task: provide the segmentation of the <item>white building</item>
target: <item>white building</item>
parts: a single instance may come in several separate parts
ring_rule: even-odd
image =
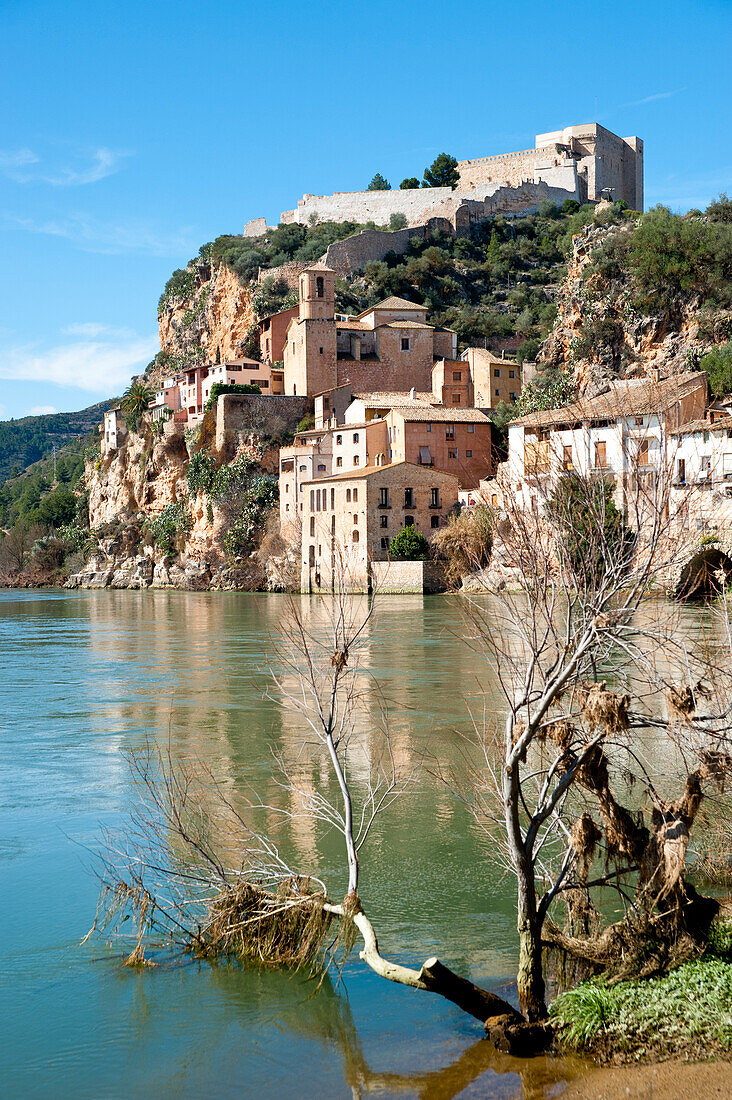
[[[707,400],[707,375],[702,372],[689,372],[660,381],[647,379],[614,381],[595,397],[579,400],[563,408],[534,412],[509,424],[509,456],[502,473],[503,492],[508,488],[527,507],[541,507],[564,473],[574,470],[581,474],[604,473],[616,483],[616,502],[621,509],[626,504],[628,491],[634,492],[638,485],[651,484],[657,472],[668,468],[672,433],[681,426],[704,416]]]

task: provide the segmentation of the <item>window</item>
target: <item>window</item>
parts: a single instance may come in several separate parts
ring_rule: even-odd
[[[319,348],[319,353],[321,356],[324,352],[324,349],[321,345]]]
[[[496,397],[500,397],[500,390],[499,388],[495,388],[495,395]]]
[[[325,472],[326,468],[325,464],[318,464],[318,471],[321,472]]]
[[[331,487],[330,494],[330,506],[332,512],[335,507],[335,489]]]
[[[311,545],[309,548],[309,563],[310,567],[313,567],[315,563],[315,546]]]
[[[288,502],[285,506],[286,513],[287,512],[289,512],[290,508],[290,506]]]
[[[607,446],[605,441],[599,441],[595,443],[595,468],[604,468],[607,464],[606,450]]]
[[[644,421],[642,416],[640,417],[635,417],[634,420],[636,426],[641,427],[643,426]]]
[[[358,524],[358,514],[353,514],[353,522],[354,526]]]
[[[358,434],[357,432],[353,434],[353,443],[358,443],[359,441],[359,432]]]
[[[639,442],[637,460],[639,465],[648,465],[648,439]]]
[[[450,440],[455,438],[455,428],[453,424],[448,424],[446,427],[446,440]]]
[[[330,401],[328,397],[324,395],[323,400],[323,409],[325,410],[329,409],[330,405]]]
[[[511,369],[509,371],[509,379],[515,379],[516,375],[516,374],[515,370]]]
[[[453,371],[453,381],[456,382],[460,382],[462,377],[462,375],[460,371]]]
[[[472,458],[473,454],[472,450],[470,449],[466,449],[466,453],[465,451],[466,458]]]
[[[452,393],[452,403],[455,405],[459,405],[461,401],[461,393]]]
[[[404,525],[405,527],[414,525],[414,517],[410,516],[405,516],[404,519]]]
[[[389,491],[387,487],[382,487],[379,491],[380,496],[379,503],[379,507],[389,507]]]
[[[351,502],[351,490],[349,487],[346,491],[346,502]]]
[[[311,515],[310,520],[310,537],[315,538],[315,517]]]
[[[401,340],[401,351],[410,351],[410,338],[402,337]]]
[[[491,500],[492,506],[496,507],[498,504],[498,496],[497,494],[493,494]]]
[[[701,470],[702,476],[707,477],[711,474],[711,458],[709,455],[701,456]]]
[[[678,459],[678,472],[677,477],[678,483],[683,485],[685,482],[685,459]]]
[[[404,507],[409,508],[415,507],[414,500],[414,492],[412,488],[405,488],[404,493]]]
[[[354,487],[353,492],[353,501],[356,502],[358,501],[358,489]]]
[[[316,494],[316,506],[315,510],[319,512],[321,509],[321,491],[317,489]]]
[[[440,517],[437,515],[433,515],[431,518],[431,528],[439,528],[440,522]]]
[[[352,535],[352,541],[354,544],[359,542],[359,531],[357,530],[353,530]]]
[[[319,276],[316,279],[316,295],[319,299],[324,297],[324,281],[323,277]]]
[[[430,495],[430,507],[440,507],[439,496],[439,488],[433,487],[435,488],[431,488]]]
[[[381,537],[381,546],[382,550],[387,550],[388,552],[390,542],[390,538],[387,536]]]
[[[315,510],[315,493],[312,489],[310,492],[310,510],[313,511]]]
[[[458,455],[458,453],[457,449],[449,449],[448,452],[448,458],[452,460],[453,460],[457,459]]]
[[[511,401],[515,403],[516,399],[516,394],[514,391],[510,391],[509,394]]]
[[[425,430],[428,432],[432,432],[432,424],[428,422],[425,426]]]
[[[573,449],[571,445],[565,445],[563,448],[563,466],[565,470],[573,470]]]
[[[295,342],[292,342],[292,351],[294,354],[295,350]]]
[[[354,455],[353,458],[353,466],[359,466],[360,462],[360,459],[358,455]]]
[[[383,530],[388,528],[388,517],[385,513],[380,516],[380,526]]]
[[[336,436],[336,442],[337,446],[342,444],[342,434],[341,436],[340,434]]]
[[[500,368],[494,368],[494,378],[500,378],[501,376],[501,372]]]
[[[474,434],[475,430],[475,424],[471,423],[467,425],[467,432],[470,434]]]
[[[336,466],[338,467],[342,467],[343,463],[343,461],[342,456],[338,456],[336,459]]]

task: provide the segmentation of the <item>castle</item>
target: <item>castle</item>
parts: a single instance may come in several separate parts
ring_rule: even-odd
[[[604,199],[624,200],[631,209],[643,210],[643,141],[637,137],[621,138],[595,122],[537,135],[534,149],[458,162],[460,178],[457,188],[424,188],[404,190],[341,192],[323,196],[305,194],[295,209],[281,213],[281,223],[313,224],[325,221],[375,222],[380,225],[387,225],[392,215],[404,215],[408,226],[422,225],[434,218],[448,219],[456,229],[495,214],[524,214],[536,209],[544,198],[559,204],[569,198],[582,202]]]

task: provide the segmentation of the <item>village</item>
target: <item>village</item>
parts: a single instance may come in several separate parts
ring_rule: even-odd
[[[149,416],[168,434],[199,428],[210,405],[217,404],[217,436],[223,439],[234,407],[276,401],[279,407],[311,411],[312,427],[301,428],[279,454],[279,512],[282,537],[300,553],[300,587],[303,592],[331,591],[344,580],[349,591],[430,591],[429,564],[393,561],[390,551],[391,540],[408,526],[429,540],[457,514],[484,504],[499,516],[509,500],[537,516],[568,471],[602,477],[612,483],[616,505],[626,518],[640,486],[651,503],[655,484],[668,477],[671,487],[663,503],[678,531],[698,532],[700,545],[714,534],[714,546],[699,551],[702,566],[729,568],[724,535],[732,529],[732,399],[710,401],[704,371],[608,382],[597,393],[566,406],[510,419],[507,446],[502,446],[495,411],[514,405],[537,368],[479,347],[458,348],[457,333],[427,323],[427,306],[392,296],[354,316],[336,313],[333,270],[318,262],[299,273],[298,304],[259,321],[260,360],[242,358],[224,363],[196,365],[164,380],[150,405]],[[107,412],[102,430],[103,449],[112,453],[127,429],[117,407]]]

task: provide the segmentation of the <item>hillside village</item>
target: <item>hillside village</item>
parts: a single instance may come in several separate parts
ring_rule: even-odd
[[[242,235],[201,249],[201,258],[173,276],[160,303],[161,352],[137,386],[144,406],[133,418],[123,402],[108,410],[101,426],[101,459],[87,471],[90,528],[109,532],[69,583],[96,586],[198,585],[290,587],[307,592],[331,590],[345,575],[352,590],[431,590],[445,585],[443,531],[482,507],[498,518],[509,500],[539,517],[562,477],[572,471],[612,481],[616,505],[626,516],[633,491],[673,471],[668,508],[685,531],[699,531],[699,554],[712,561],[702,539],[729,529],[732,488],[732,404],[711,394],[699,360],[728,337],[724,310],[712,312],[703,296],[677,292],[673,311],[639,307],[625,290],[623,316],[597,285],[624,277],[621,262],[603,260],[635,231],[643,201],[643,143],[591,123],[537,136],[534,150],[455,163],[453,186],[371,190],[305,198],[271,230],[261,218],[247,224]],[[508,337],[490,315],[446,307],[456,277],[445,271],[446,246],[455,251],[454,275],[487,256],[485,270],[501,272],[497,231],[522,255],[519,233],[538,213],[578,223],[564,280],[553,289],[530,263],[510,294],[514,307],[535,318],[549,301],[544,339]],[[321,256],[260,265],[256,276],[240,266],[265,255],[266,243],[292,231],[329,243]],[[500,540],[493,540],[492,579],[501,583]],[[545,230],[539,247],[551,258],[553,246]],[[490,288],[497,278],[474,269]],[[720,534],[714,549],[727,563]],[[501,294],[492,297],[500,318]]]

